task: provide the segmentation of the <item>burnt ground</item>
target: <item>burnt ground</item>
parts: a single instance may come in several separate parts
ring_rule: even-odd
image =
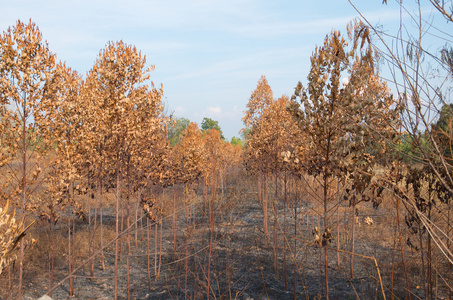
[[[312,229],[320,220],[309,213],[310,209],[302,204],[296,211],[298,215],[296,234],[294,234],[294,210],[280,207],[277,220],[277,246],[278,260],[276,268],[273,259],[274,221],[272,210],[269,219],[270,242],[266,243],[263,227],[263,213],[253,194],[242,200],[219,204],[214,226],[210,273],[210,299],[325,299],[323,249],[307,242],[313,242]],[[161,256],[154,254],[154,226],[150,236],[150,281],[148,281],[148,267],[146,222],[139,222],[137,242],[134,230],[130,236],[132,247],[130,258],[130,299],[206,299],[210,233],[208,218],[201,213],[203,205],[191,205],[187,211],[182,203],[177,216],[170,215],[162,221],[162,245]],[[344,253],[340,255],[341,266],[338,270],[336,251],[328,250],[329,294],[331,299],[382,299],[375,263],[370,259],[356,258],[354,280],[350,275],[350,256]],[[69,297],[68,281],[53,291],[53,299],[114,299],[114,250],[113,245],[105,249],[105,271],[101,266],[100,256],[96,257],[94,279],[90,281],[88,267],[83,268],[76,274],[74,298]],[[388,217],[382,212],[370,210],[374,215],[375,225],[357,224],[356,253],[376,257],[378,261],[387,296],[389,296],[392,259],[392,243],[382,237],[386,234],[383,228],[387,228],[392,216]],[[44,263],[40,271],[28,272],[26,276],[24,299],[37,299],[47,292],[47,269]],[[340,242],[340,248],[349,250],[351,245],[350,224],[345,223],[344,213],[349,213],[349,208],[344,208],[340,215],[340,239],[335,234],[331,247],[336,247],[336,243]],[[119,263],[119,299],[127,299],[126,276],[126,238],[123,242],[122,259]],[[396,253],[394,294],[399,298],[404,298],[404,284],[401,265]],[[66,258],[57,254],[55,269],[55,283],[67,276]],[[113,209],[104,214],[106,237],[114,231]],[[83,261],[86,254],[82,250],[77,265]],[[79,230],[79,243],[83,243],[83,229]],[[155,266],[155,258],[160,258],[160,268]],[[62,227],[60,234],[64,240],[65,231]],[[293,239],[295,235],[307,243]],[[40,258],[45,261],[45,254]]]

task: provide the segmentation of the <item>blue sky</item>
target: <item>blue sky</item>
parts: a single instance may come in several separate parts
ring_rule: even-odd
[[[358,15],[346,0],[312,1],[262,1],[246,0],[232,1],[214,0],[118,1],[114,0],[104,1],[22,1],[0,0],[0,33],[20,19],[25,22],[31,18],[39,27],[52,52],[72,68],[84,74],[92,67],[100,50],[110,41],[122,40],[126,43],[135,45],[147,58],[148,65],[155,65],[155,71],[150,75],[156,85],[163,84],[167,112],[200,123],[204,116],[218,121],[226,137],[238,136],[238,132],[243,126],[241,120],[245,106],[261,75],[265,75],[274,92],[274,98],[284,94],[291,95],[298,81],[304,81],[308,73],[310,56],[316,46],[322,43],[325,35],[333,29],[344,32],[348,22]],[[355,3],[373,24],[390,24],[399,18],[399,8],[395,5],[382,5],[382,0],[362,0]]]

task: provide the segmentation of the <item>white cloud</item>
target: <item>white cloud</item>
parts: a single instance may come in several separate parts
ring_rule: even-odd
[[[183,115],[186,111],[184,107],[180,106],[177,106],[174,110],[174,114],[177,116],[183,116]]]
[[[206,114],[209,116],[217,117],[218,118],[223,116],[222,114],[222,110],[219,105],[215,107],[208,107],[206,110]]]
[[[220,121],[229,122],[233,120],[235,121],[240,120],[242,116],[242,112],[237,105],[235,105],[230,109],[226,110],[219,106],[212,106],[208,107],[202,111],[200,112],[194,112],[193,115],[195,118],[199,118],[208,117],[213,119],[217,121]]]
[[[242,112],[238,107],[237,105],[234,105],[232,110],[228,111],[225,112],[225,118],[231,120],[237,120],[238,118],[241,119],[242,117]]]

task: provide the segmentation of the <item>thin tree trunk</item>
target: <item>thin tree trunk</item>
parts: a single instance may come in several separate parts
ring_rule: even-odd
[[[339,193],[339,182],[337,182],[337,190],[338,204],[336,217],[337,217],[336,223],[337,222],[336,226],[337,236],[337,244],[336,242],[337,250],[337,267],[338,271],[339,271],[341,267],[340,264],[340,251],[339,253],[340,247],[340,222],[339,213],[340,205],[341,201]]]
[[[150,224],[149,219],[150,218],[146,217],[147,223],[146,222],[147,230],[147,266],[148,284],[148,288],[150,292],[151,290],[151,283],[150,264]]]
[[[287,245],[285,240],[287,236],[287,208],[288,204],[287,191],[287,173],[285,170],[284,177],[284,221],[283,228],[284,232],[283,255],[283,264],[285,284],[285,288],[286,292],[288,290],[287,273],[287,259],[286,255]]]
[[[185,300],[187,300],[188,295],[187,292],[188,274],[188,261],[189,257],[188,252],[189,234],[189,226],[190,222],[189,217],[189,213],[187,208],[187,206],[185,210],[186,212],[187,226],[185,244],[185,260],[184,264],[185,272],[185,285],[184,290],[185,296]]]
[[[49,264],[48,262],[49,272],[49,292],[50,290],[49,296],[52,297],[53,278],[54,276],[54,252],[53,248],[54,244],[54,235],[53,224],[52,220],[49,220],[49,245],[48,252],[49,250],[48,256]]]
[[[423,239],[422,232],[422,226],[419,222],[418,227],[419,238],[420,248],[421,263],[422,273],[422,279],[424,290],[425,295],[425,299],[429,299],[429,291],[427,279],[426,274],[425,258],[424,251]]]
[[[22,139],[23,147],[22,160],[23,164],[22,173],[23,171],[22,178],[22,202],[21,207],[25,215],[26,193],[26,189],[27,185],[26,174],[27,174],[26,169],[27,160],[26,155],[26,121],[27,115],[25,107],[26,101],[24,98],[24,105],[23,103],[24,110],[22,118],[23,125],[22,132]],[[18,295],[18,299],[21,300],[22,296],[23,274],[24,250],[25,245],[24,243],[24,239],[21,239],[20,244],[19,274]],[[25,230],[25,222],[22,225],[22,230]]]
[[[257,176],[257,192],[258,202],[261,207],[262,205],[262,193],[261,195],[262,187],[262,183],[261,174],[260,172]]]
[[[207,299],[209,300],[210,296],[210,281],[211,283],[210,276],[211,267],[212,251],[213,244],[214,222],[214,203],[217,185],[216,187],[216,180],[214,177],[214,182],[211,188],[211,198],[209,202],[209,208],[210,214],[209,212],[210,224],[210,236],[209,245],[208,264],[207,285]]]
[[[93,242],[93,253],[96,253],[96,232],[98,228],[97,219],[98,213],[98,209],[97,204],[95,204],[94,213],[94,219]],[[93,261],[93,274],[94,272],[94,267],[96,263],[96,259],[94,256]]]
[[[173,215],[172,219],[173,223],[172,225],[173,235],[173,249],[174,253],[176,253],[177,247],[176,242],[177,244],[176,233],[176,217],[177,213],[176,202],[176,187],[174,187],[173,190]]]
[[[131,243],[130,239],[131,235],[129,231],[130,223],[130,204],[131,187],[129,179],[130,179],[130,164],[128,159],[126,165],[126,172],[124,177],[125,179],[125,188],[126,194],[124,204],[125,210],[123,206],[123,216],[125,213],[126,223],[126,247],[127,245],[126,254],[126,283],[127,299],[129,300],[131,299],[130,294],[130,267]],[[120,231],[123,232],[123,229]]]
[[[71,219],[69,219],[68,222],[68,274],[71,274],[72,272],[72,254],[71,247],[72,249],[71,242]],[[70,277],[69,280],[69,296],[71,296],[72,298],[73,294],[72,291],[73,291],[72,287],[72,283],[73,283],[72,277]]]
[[[155,230],[155,279],[158,280],[160,275],[161,262],[162,248],[162,226],[163,222],[162,217],[160,221],[161,222],[156,223]],[[160,227],[159,252],[159,258],[157,258],[158,246],[157,244],[158,228],[157,228],[159,224],[157,223],[160,223]],[[164,191],[165,191],[162,186],[162,199],[164,199]]]
[[[140,192],[137,198],[135,213],[135,245],[137,248],[138,244],[138,217],[139,205],[141,196],[141,192]],[[142,233],[141,236],[142,237],[143,237]]]
[[[328,227],[328,214],[327,216],[328,211],[327,202],[328,198],[327,192],[328,194],[327,176],[324,175],[324,184],[323,188],[324,196],[323,194],[324,204],[324,219],[323,217],[324,225],[324,230],[326,231]],[[329,298],[329,293],[328,272],[328,256],[327,247],[324,247],[324,252],[325,272],[325,282],[326,296],[326,300],[330,299]]]
[[[72,244],[71,242],[72,253],[71,258],[72,256],[71,267],[71,271],[72,273],[75,268],[76,263],[75,246],[75,220],[76,219],[72,218],[72,232],[71,236]],[[71,285],[70,294],[72,296],[74,295],[75,283],[75,278],[72,276],[71,275],[70,281]]]
[[[451,236],[450,233],[451,230],[450,225],[450,210],[451,206],[449,205],[448,204],[447,211],[447,236]],[[451,286],[451,264],[448,264],[448,285]],[[448,296],[449,300],[451,300],[453,295],[453,293],[451,289],[448,292]],[[447,239],[447,248],[450,252],[450,248],[451,244],[450,239]]]
[[[162,247],[163,229],[163,220],[161,220],[160,225],[160,232],[159,249],[159,259],[158,268],[157,279],[159,279],[161,267],[162,255]]]
[[[157,257],[158,253],[158,224],[156,221],[154,228],[155,228],[154,241],[154,270],[155,280],[158,280],[158,276],[157,269],[158,261]]]
[[[399,211],[399,197],[397,197],[397,204],[396,208],[397,212],[397,222],[398,234],[400,246],[400,250],[401,252],[403,265],[406,279],[407,293],[408,299],[411,300],[410,283],[408,275],[407,270],[405,259],[404,250],[402,241],[402,237],[400,224]]]
[[[354,201],[352,209],[352,239],[351,254],[352,252],[351,259],[351,279],[354,279],[354,255],[353,255],[355,252],[355,234],[356,216],[356,206]]]
[[[275,174],[275,193],[273,205],[274,215],[274,223],[273,234],[274,232],[273,243],[274,263],[274,271],[275,269],[277,279],[279,278],[278,261],[278,255],[277,251],[278,245],[278,237],[277,232],[278,214],[278,177],[276,172]]]
[[[432,270],[432,245],[430,236],[428,234],[427,239],[427,272],[428,292],[428,298],[431,299],[433,298],[433,293],[434,293],[433,289]],[[428,219],[431,220],[431,207],[428,207]],[[430,201],[431,199],[431,194],[430,196]]]
[[[297,211],[298,205],[297,207],[298,199],[298,187],[296,183],[295,189],[294,208],[294,236],[297,237]],[[294,288],[293,290],[294,300],[298,299],[297,298],[297,267],[295,263],[294,265],[293,275],[294,281]],[[292,253],[297,253],[297,241],[298,240],[294,239],[294,252]]]
[[[127,253],[126,257],[127,271],[127,298],[128,300],[131,299],[130,292],[130,261],[131,247],[130,234],[131,233],[127,232]],[[129,210],[128,208],[127,219],[127,227],[128,229],[130,225]]]
[[[120,195],[120,178],[119,165],[119,161],[117,161],[116,180],[116,218],[115,227],[116,231],[115,250],[114,274],[114,299],[117,300],[118,296],[118,253],[119,233],[120,235],[119,228],[119,217]]]
[[[398,226],[396,222],[394,225],[395,230],[394,231],[394,238],[392,251],[391,278],[390,296],[391,300],[395,299],[394,298],[394,277],[395,271],[394,273],[395,260],[396,250],[397,236],[397,232]]]
[[[120,203],[119,210],[119,212],[121,216],[120,227],[120,231],[118,232],[123,232],[124,228],[124,204],[122,200]],[[119,261],[122,261],[123,255],[123,240],[122,236],[120,237],[119,238]]]
[[[98,185],[99,193],[100,213],[100,238],[101,260],[102,270],[105,271],[105,263],[103,241],[103,185],[102,180],[100,175],[101,173],[101,169],[102,167],[100,166],[98,174]]]
[[[90,281],[93,281],[94,273],[94,260],[95,259],[91,258],[93,252],[92,251],[93,238],[92,233],[91,212],[92,206],[91,208],[92,202],[92,201],[91,197],[88,197],[88,245],[88,256],[90,259],[89,267],[90,269]],[[88,183],[90,186],[90,181],[88,178]]]
[[[268,200],[267,181],[267,174],[265,174],[264,177],[264,187],[262,187],[263,191],[263,195],[262,199],[263,203],[263,225],[265,237],[265,242],[267,246],[269,240],[268,223]]]

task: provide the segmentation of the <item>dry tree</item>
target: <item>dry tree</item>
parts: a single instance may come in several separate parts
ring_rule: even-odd
[[[173,186],[173,227],[172,225],[174,252],[178,256],[176,234],[177,218],[182,202],[186,207],[187,227],[190,219],[188,210],[189,206],[196,207],[194,202],[196,194],[201,196],[201,204],[200,208],[201,219],[206,221],[209,229],[207,240],[207,245],[203,247],[204,239],[190,245],[189,239],[193,231],[188,229],[186,233],[186,238],[184,248],[185,257],[181,260],[184,264],[184,292],[187,296],[189,274],[197,274],[202,271],[204,280],[200,284],[199,289],[206,289],[206,297],[210,297],[214,291],[212,269],[215,265],[214,256],[215,245],[218,241],[215,232],[216,222],[223,213],[221,209],[223,202],[223,180],[228,172],[232,171],[239,163],[241,150],[223,141],[218,130],[213,129],[202,132],[196,123],[190,123],[182,133],[181,141],[171,148],[171,153],[169,158],[171,171],[165,174],[164,182]],[[189,267],[189,259],[199,260],[199,254],[190,259],[189,251],[191,247],[195,253],[201,252],[194,249],[199,248],[206,249],[206,256],[201,259],[207,264],[194,264],[195,268]],[[176,192],[183,190],[184,198],[176,200]],[[201,188],[201,193],[196,192]]]
[[[443,116],[450,115],[452,67],[451,35],[447,30],[453,15],[451,1],[417,1],[413,4],[409,1],[382,2],[400,11],[397,30],[388,31],[385,25],[374,26],[350,0],[349,2],[360,14],[369,31],[376,38],[372,42],[379,50],[379,54],[388,67],[389,74],[388,81],[404,108],[401,114],[402,130],[399,144],[395,147],[400,157],[395,162],[395,175],[389,179],[395,198],[397,209],[401,202],[407,210],[406,215],[409,220],[409,230],[413,230],[420,223],[428,238],[427,243],[434,243],[433,251],[438,251],[448,266],[447,272],[437,274],[448,278],[450,298],[453,294],[450,283],[453,258],[451,247],[451,215],[450,203],[453,193],[452,167],[449,153],[452,138],[451,131],[451,119],[445,117],[442,128],[437,127]],[[423,271],[421,286],[427,299],[436,297],[430,270]],[[432,220],[430,205],[438,214],[439,218]],[[406,274],[408,298],[410,296],[410,283]],[[408,186],[404,186],[405,176],[412,182]],[[400,234],[400,247],[403,254],[402,238]],[[439,196],[442,201],[431,201]],[[390,291],[393,291],[393,279]],[[398,221],[399,225],[399,211],[397,211]],[[428,253],[426,258],[430,260]]]
[[[85,148],[89,151],[90,147],[102,155],[102,166],[100,170],[104,169],[115,190],[116,206],[115,274],[115,299],[118,293],[118,269],[120,229],[120,219],[123,220],[125,212],[119,209],[125,205],[124,188],[132,184],[132,179],[124,175],[132,168],[143,168],[150,165],[145,155],[152,154],[157,139],[163,135],[156,134],[162,130],[162,88],[158,89],[154,87],[153,83],[146,83],[150,78],[150,72],[154,67],[146,67],[146,58],[134,47],[121,42],[111,42],[107,44],[106,48],[100,51],[97,61],[86,77],[91,90],[85,96],[90,108],[87,125],[86,140]],[[99,167],[95,167],[93,171],[97,171]],[[102,140],[102,144],[95,141]]]
[[[172,176],[177,182],[188,183],[192,183],[201,177],[203,163],[206,159],[205,154],[203,151],[202,137],[202,133],[197,124],[192,122],[188,126],[183,132],[181,141],[176,146],[172,148],[171,157],[171,169],[173,173]]]
[[[2,133],[2,144],[9,149],[1,154],[10,157],[3,169],[8,171],[10,176],[9,185],[12,206],[18,208],[19,216],[30,216],[41,205],[40,200],[37,196],[39,191],[38,187],[43,181],[43,169],[41,157],[49,150],[49,146],[43,137],[43,133],[35,120],[39,118],[43,110],[42,105],[48,99],[56,99],[54,83],[52,81],[55,70],[55,55],[51,53],[37,26],[30,20],[27,24],[19,21],[14,26],[7,29],[0,37],[0,95],[2,104],[6,105],[10,111],[8,115],[10,127]],[[19,268],[18,299],[22,297],[24,250],[25,245],[23,238],[20,243]],[[30,221],[24,221],[22,225],[24,229]],[[2,110],[6,109],[2,105]]]
[[[279,180],[285,175],[288,165],[284,158],[287,153],[292,153],[296,151],[296,145],[300,151],[299,145],[303,144],[304,135],[294,121],[291,115],[286,109],[289,104],[289,98],[283,95],[281,98],[271,101],[268,107],[263,110],[259,120],[251,129],[245,152],[246,163],[250,170],[259,170],[269,176],[274,176],[273,189],[274,195],[272,203],[272,210],[274,214],[273,235],[273,245],[274,267],[278,275],[278,267],[276,263],[278,256],[277,250],[278,246],[278,237],[277,233],[278,227],[277,221],[278,217],[278,204],[280,199]],[[263,212],[268,211],[263,202]],[[266,229],[268,224],[264,223]],[[265,189],[270,188],[266,185]]]
[[[284,217],[283,232],[286,238],[287,228],[287,221],[286,216],[288,205],[288,179],[295,175],[299,176],[297,164],[302,157],[303,152],[305,135],[299,128],[287,108],[290,103],[287,95],[274,100],[271,88],[263,75],[258,82],[257,88],[253,92],[247,105],[248,110],[244,112],[245,114],[243,121],[247,128],[248,135],[244,152],[244,163],[248,172],[258,177],[257,184],[258,201],[263,211],[263,225],[266,244],[269,240],[268,217],[269,204],[274,215],[273,220],[273,239],[272,237],[274,269],[279,277],[279,268],[278,264],[280,244],[278,231],[280,227],[278,220],[279,205],[283,192],[284,208]],[[283,270],[286,288],[288,287],[287,282],[286,257],[287,242],[283,241]],[[294,209],[295,213],[295,232],[297,232],[296,218],[298,201],[295,197]],[[295,160],[290,160],[296,153],[300,156]],[[269,197],[271,188],[273,196],[269,201]]]
[[[274,99],[272,90],[265,76],[262,76],[258,82],[256,89],[252,93],[246,107],[248,108],[244,113],[243,122],[249,132],[249,136],[253,136],[254,130],[259,123],[264,112],[271,104]],[[247,159],[243,162],[246,164],[246,169],[257,177],[257,185],[258,201],[262,208],[263,212],[263,226],[266,244],[269,240],[268,219],[268,192],[267,187],[269,168],[268,161],[265,160],[258,163],[253,163],[251,159]],[[257,149],[254,147],[249,147],[247,142],[246,152],[253,156],[258,157],[261,155],[261,150]]]
[[[60,218],[63,212],[70,212],[80,218],[84,217],[82,206],[74,197],[75,189],[79,194],[82,190],[80,183],[83,158],[78,148],[84,135],[81,129],[84,121],[84,107],[80,97],[82,81],[81,76],[76,72],[67,67],[64,63],[58,63],[52,80],[54,92],[57,97],[43,100],[42,107],[42,113],[34,120],[40,128],[47,143],[52,145],[53,149],[47,156],[48,166],[48,175],[45,180],[46,189],[41,200],[42,204],[38,210],[38,216],[49,224],[49,236],[51,240],[49,244],[49,290],[52,291],[53,281],[53,269],[55,254],[53,247],[54,229],[55,225]],[[68,273],[71,274],[75,263],[74,258],[74,233],[70,223],[75,221],[68,217]],[[70,295],[73,295],[73,277],[70,281]]]
[[[396,136],[398,111],[394,106],[393,98],[389,96],[387,88],[374,68],[375,59],[372,48],[367,42],[367,37],[351,35],[352,44],[348,49],[348,43],[336,30],[327,36],[322,46],[316,48],[311,58],[311,69],[308,76],[308,85],[305,90],[300,81],[295,90],[290,108],[301,130],[308,135],[308,151],[305,158],[304,167],[315,179],[321,187],[322,193],[320,199],[323,206],[323,233],[330,229],[329,216],[335,181],[350,186],[351,195],[349,195],[350,204],[354,209],[358,200],[373,200],[364,194],[365,189],[371,185],[378,157],[387,152],[388,145]],[[326,295],[328,299],[328,265],[327,248],[324,248],[324,266]],[[361,33],[359,23],[347,30]]]

